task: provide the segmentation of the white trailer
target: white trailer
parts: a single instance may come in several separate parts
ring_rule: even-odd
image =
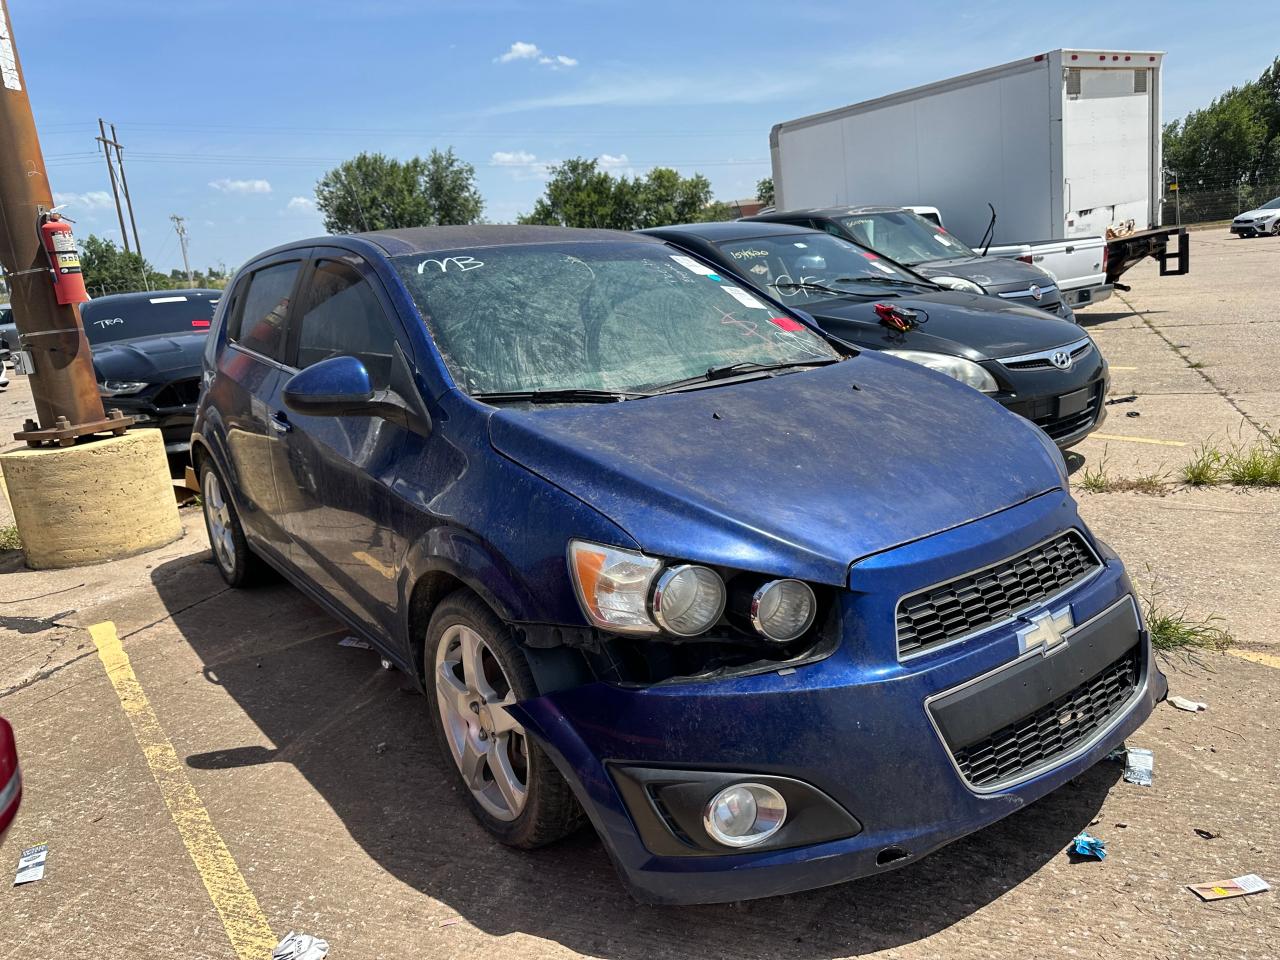
[[[1162,274],[1187,271],[1185,233],[1175,253],[1166,251],[1167,240],[1179,230],[1160,230],[1162,186],[1160,93],[1163,54],[1155,51],[1057,50],[853,105],[777,124],[770,137],[776,207],[781,210],[855,204],[930,205],[939,208],[949,230],[976,246],[990,221],[989,203],[997,209],[994,244],[1013,245],[1133,232],[1133,236],[1110,241],[1109,281],[1147,254],[1160,257]]]

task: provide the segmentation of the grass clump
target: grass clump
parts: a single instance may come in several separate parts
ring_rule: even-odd
[[[22,550],[22,542],[15,525],[8,525],[10,526],[0,527],[0,551]]]
[[[1205,444],[1198,448],[1193,458],[1182,469],[1182,478],[1187,485],[1200,487],[1222,484],[1250,487],[1280,487],[1280,439],[1262,438],[1249,444],[1237,443],[1225,450]]]
[[[1095,466],[1086,466],[1082,472],[1078,482],[1081,489],[1091,493],[1135,492],[1148,495],[1163,496],[1167,491],[1167,475],[1158,472],[1130,478],[1112,478],[1107,471],[1107,459],[1105,454]]]
[[[1143,599],[1146,610],[1145,618],[1153,647],[1164,652],[1178,652],[1190,654],[1200,650],[1225,651],[1235,642],[1222,617],[1214,615],[1198,619],[1189,616],[1187,604],[1177,608],[1166,602],[1162,589],[1154,576]]]
[[[1215,485],[1221,482],[1224,457],[1220,450],[1203,443],[1196,451],[1192,460],[1183,466],[1182,475],[1184,482],[1190,486],[1198,487]]]

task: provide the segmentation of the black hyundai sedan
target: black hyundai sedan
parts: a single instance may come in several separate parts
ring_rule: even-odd
[[[81,306],[82,321],[91,346],[94,368],[104,405],[136,417],[139,426],[160,428],[167,452],[184,454],[188,449],[200,383],[202,354],[221,290],[188,289],[112,295],[94,299]]]
[[[862,348],[881,350],[943,372],[977,389],[1038,425],[1064,450],[1085,438],[1105,417],[1104,399],[1109,377],[1106,362],[1090,337],[1076,323],[995,297],[941,288],[913,271],[855,243],[818,230],[785,224],[743,220],[662,227],[643,231],[682,247],[726,274],[736,276],[776,300],[811,314],[825,333]]]
[[[946,288],[995,296],[1026,306],[1037,308],[1069,320],[1074,320],[1073,311],[1061,294],[1053,277],[1036,266],[1016,260],[981,255],[941,227],[904,208],[881,206],[854,206],[786,211],[772,211],[754,216],[751,220],[786,223],[817,229],[860,244],[906,266]]]

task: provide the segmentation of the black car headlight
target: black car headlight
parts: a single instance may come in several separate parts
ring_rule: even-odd
[[[146,382],[113,380],[106,380],[99,383],[99,392],[102,397],[114,397],[135,395],[150,385]]]

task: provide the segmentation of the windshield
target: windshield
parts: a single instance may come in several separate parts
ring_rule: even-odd
[[[1280,196],[1260,206],[1258,209],[1276,209],[1280,208]]]
[[[177,294],[157,293],[154,297],[105,298],[81,304],[81,318],[88,339],[92,345],[136,338],[208,332],[220,294],[212,292]]]
[[[648,388],[706,374],[709,369],[732,364],[771,364],[835,359],[841,356],[822,338],[790,317],[669,246],[637,242],[569,243],[477,248],[397,257],[391,260],[413,296],[457,385],[470,394],[573,389],[642,392]]]
[[[797,306],[838,296],[883,296],[886,291],[886,281],[929,286],[928,282],[843,239],[828,234],[814,233],[777,235],[722,242],[716,245],[753,284],[767,293]],[[798,284],[815,284],[831,288],[827,291]]]
[[[896,211],[853,215],[838,218],[840,223],[857,242],[899,262],[910,266],[929,261],[979,256],[979,254],[941,228],[908,211]]]

